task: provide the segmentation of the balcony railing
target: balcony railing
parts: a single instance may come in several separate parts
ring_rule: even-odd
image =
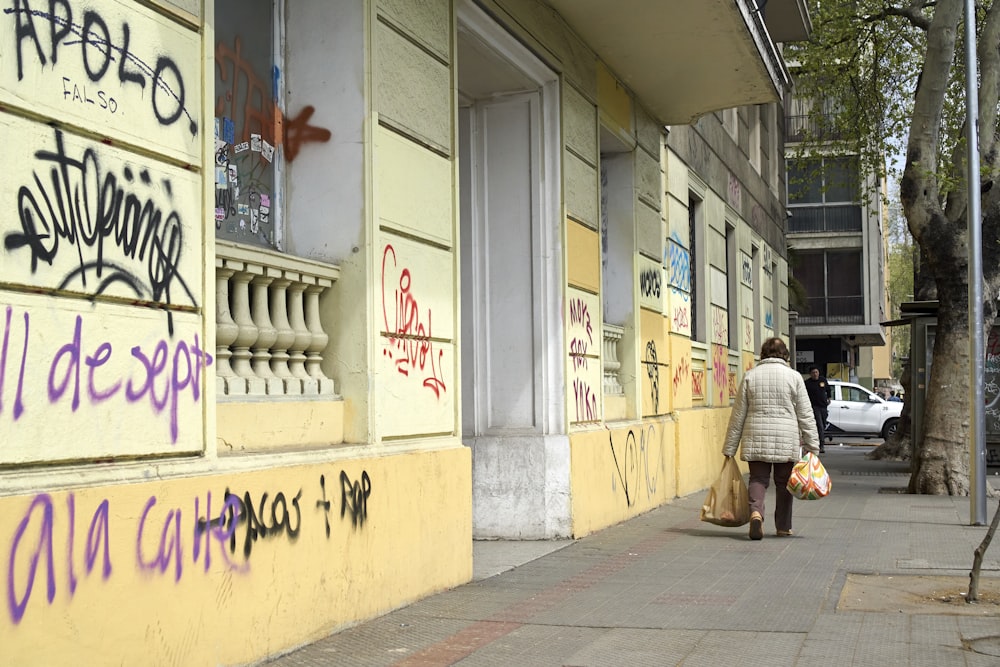
[[[605,395],[624,395],[624,390],[620,381],[620,373],[621,364],[619,359],[618,346],[624,335],[624,327],[608,324],[603,324],[603,391]]]
[[[221,396],[331,396],[335,394],[333,381],[324,375],[320,367],[323,351],[330,338],[320,322],[319,299],[339,278],[339,267],[311,260],[223,241],[216,241],[216,360],[217,394]]]
[[[791,216],[788,221],[788,233],[851,232],[862,232],[862,210],[860,205],[854,204],[841,205],[801,206],[789,205],[789,211]]]
[[[829,115],[817,115],[785,115],[786,142],[800,142],[809,139],[823,141],[835,141],[842,138],[843,133],[833,125]]]
[[[808,312],[798,314],[798,325],[843,324],[864,324],[864,296],[852,296],[850,297],[808,297],[807,302]]]

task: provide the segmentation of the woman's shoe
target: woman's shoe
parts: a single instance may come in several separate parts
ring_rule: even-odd
[[[793,531],[791,530],[777,530],[775,534],[779,537],[788,537],[793,536]]]
[[[761,540],[763,537],[763,519],[761,514],[755,511],[751,515],[749,531],[749,538],[752,540]]]

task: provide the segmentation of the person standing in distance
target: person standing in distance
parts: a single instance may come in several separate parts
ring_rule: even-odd
[[[750,475],[748,487],[749,503],[751,512],[749,536],[753,540],[762,540],[765,495],[773,474],[776,498],[774,518],[777,537],[792,536],[792,496],[786,487],[795,463],[800,459],[802,449],[818,454],[817,432],[807,392],[801,375],[788,365],[789,352],[782,338],[773,337],[766,340],[761,347],[759,363],[746,373],[739,386],[730,417],[722,454],[727,457],[735,456],[738,446],[741,452],[741,459],[748,462]]]
[[[832,399],[832,391],[827,379],[821,375],[819,369],[815,364],[809,367],[809,378],[805,380],[805,384],[816,422],[819,441],[819,453],[825,453],[825,427],[828,417],[828,406]]]

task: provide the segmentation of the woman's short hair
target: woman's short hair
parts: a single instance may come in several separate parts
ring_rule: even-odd
[[[780,337],[773,337],[766,340],[762,345],[760,355],[761,359],[774,358],[778,358],[789,362],[789,353],[785,343]]]

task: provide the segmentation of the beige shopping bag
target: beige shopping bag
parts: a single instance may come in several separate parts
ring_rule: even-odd
[[[750,515],[748,489],[738,465],[734,457],[726,457],[722,469],[718,478],[709,490],[702,507],[700,520],[717,525],[731,527],[739,527],[749,522]]]

